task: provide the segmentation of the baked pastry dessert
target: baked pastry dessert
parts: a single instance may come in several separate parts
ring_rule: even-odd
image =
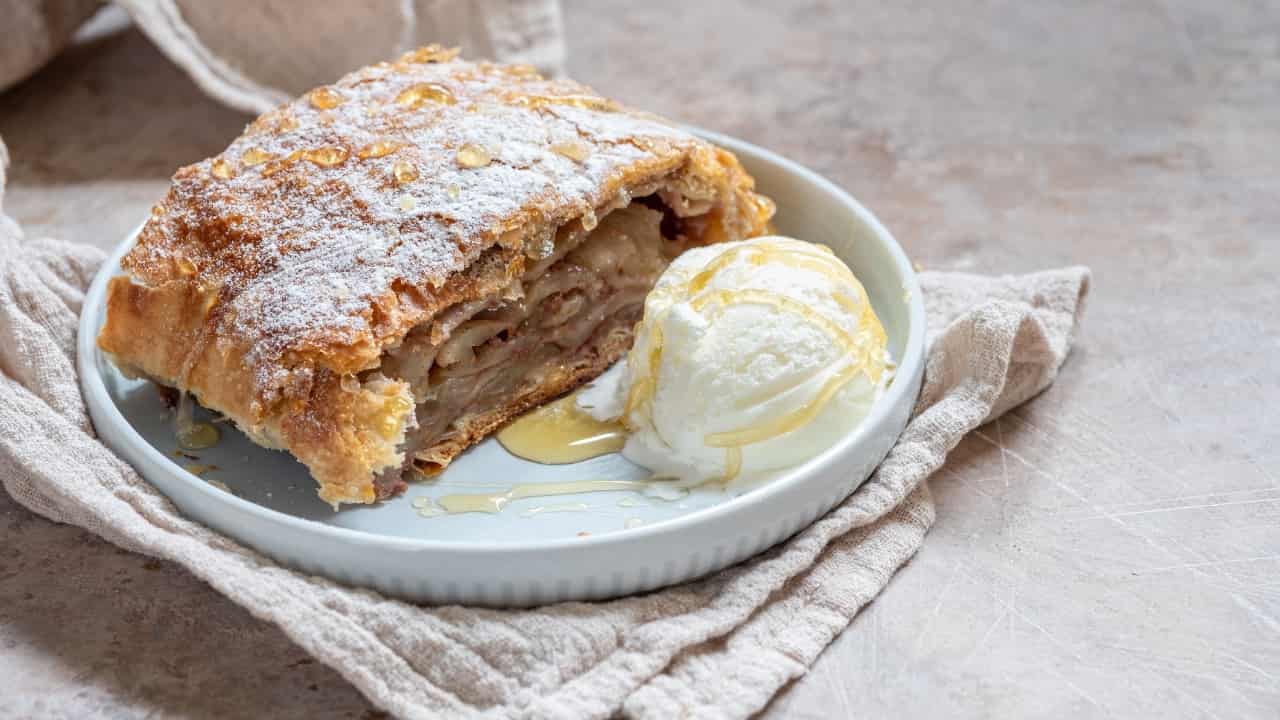
[[[259,445],[288,450],[308,467],[329,503],[367,503],[400,491],[410,465],[434,472],[505,421],[598,375],[629,348],[645,295],[670,260],[687,247],[763,233],[774,209],[732,155],[652,115],[630,110],[571,81],[542,79],[532,68],[460,61],[455,51],[433,46],[355,72],[258,118],[221,155],[180,169],[109,289],[108,316],[97,343],[125,371],[192,394],[201,404],[226,416]]]

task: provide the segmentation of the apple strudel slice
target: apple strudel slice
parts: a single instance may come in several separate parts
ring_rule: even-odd
[[[203,405],[223,414],[258,444],[289,451],[308,467],[328,503],[368,503],[403,490],[406,470],[436,471],[505,421],[596,376],[627,351],[645,295],[670,260],[687,247],[763,233],[774,209],[732,155],[654,116],[625,108],[574,82],[543,79],[532,68],[460,61],[455,52],[432,46],[355,72],[258,118],[220,155],[180,169],[110,286],[107,320],[97,342],[124,371],[191,394]]]

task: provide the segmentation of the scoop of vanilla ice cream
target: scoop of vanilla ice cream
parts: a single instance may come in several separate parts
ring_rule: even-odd
[[[691,483],[765,473],[800,464],[834,444],[863,421],[887,383],[890,373],[885,334],[860,282],[827,247],[776,236],[690,249],[671,263],[647,298],[631,354],[579,395],[579,405],[599,420],[621,420],[629,432],[623,455],[660,475]]]

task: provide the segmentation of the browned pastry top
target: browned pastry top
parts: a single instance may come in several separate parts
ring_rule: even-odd
[[[246,360],[259,369],[259,394],[270,395],[283,354],[310,355],[341,373],[374,365],[384,343],[401,325],[405,295],[427,294],[514,228],[555,226],[600,204],[617,184],[622,167],[634,172],[678,158],[694,138],[652,116],[626,110],[574,82],[544,80],[531,69],[455,60],[451,51],[428,47],[393,62],[367,67],[260,117],[221,155],[178,170],[171,190],[124,263],[125,269],[148,286],[185,274],[198,274],[202,285],[221,287],[222,320],[217,333],[252,338],[256,346]]]

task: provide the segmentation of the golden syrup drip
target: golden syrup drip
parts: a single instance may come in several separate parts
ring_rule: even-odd
[[[284,113],[281,116],[276,128],[279,133],[289,132],[299,127],[299,122],[292,114]]]
[[[629,390],[622,416],[624,421],[643,404],[651,401],[656,389],[663,348],[663,334],[661,328],[669,309],[649,323],[649,335],[647,339],[649,348],[646,372],[639,372],[639,368],[631,367],[631,376],[636,379]],[[635,353],[629,353],[628,364],[632,364]]]
[[[758,389],[754,392],[746,394],[737,399],[733,406],[738,410],[745,410],[786,394],[812,380],[816,377],[829,369],[831,365],[817,369],[808,375],[796,375],[783,384],[770,386]]]
[[[575,395],[570,395],[535,409],[523,415],[498,432],[496,436],[499,442],[508,452],[525,459],[545,464],[562,464],[578,462],[603,455],[620,451],[625,443],[626,433],[619,423],[598,421],[577,407]]]
[[[255,166],[274,159],[276,156],[261,149],[255,147],[247,150],[241,155],[241,163],[247,167]]]
[[[349,158],[349,152],[346,148],[339,146],[325,146],[304,151],[300,157],[316,165],[322,167],[333,167],[343,163]]]
[[[176,441],[180,449],[191,451],[203,450],[213,446],[219,441],[219,430],[210,423],[193,421],[194,409],[193,401],[187,393],[181,392],[173,420],[175,428]]]
[[[764,226],[764,234],[773,235],[777,234],[776,226],[772,220],[776,215],[777,206],[775,202],[771,199],[762,195],[757,194],[750,196],[756,209],[756,222]]]
[[[577,94],[555,96],[539,95],[521,96],[514,101],[517,106],[534,109],[554,105],[563,105],[604,112],[615,112],[619,110],[618,104],[611,100],[594,96]]]
[[[591,150],[589,145],[581,141],[565,141],[554,143],[550,146],[550,150],[555,153],[572,160],[580,164],[585,162],[590,155]]]
[[[824,256],[797,250],[781,248],[772,243],[757,243],[753,245],[740,246],[727,250],[715,258],[687,284],[688,295],[697,295],[704,290],[716,273],[735,260],[745,255],[752,264],[761,265],[773,262],[823,275],[838,285],[846,285],[858,295],[856,301],[842,292],[833,293],[833,298],[845,311],[859,319],[859,330],[870,333],[873,344],[884,346],[887,338],[862,285],[847,267],[842,264],[825,246],[815,246],[827,250]],[[849,337],[840,329],[828,320],[824,329],[840,336]],[[824,317],[805,308],[802,314],[811,319]],[[804,306],[793,301],[792,308],[798,309]],[[872,380],[878,382],[878,371]]]
[[[742,450],[740,446],[729,446],[725,448],[726,450],[726,470],[721,482],[727,483],[733,480],[740,474],[742,465]]]
[[[812,310],[806,305],[787,296],[769,291],[749,288],[740,290],[717,290],[695,297],[689,304],[696,311],[702,311],[707,305],[715,304],[722,309],[735,304],[757,304],[768,305],[796,315],[819,327],[831,335],[848,351],[854,350],[856,346],[852,337],[842,328],[823,315]]]
[[[454,93],[447,87],[438,83],[420,83],[409,87],[397,95],[395,102],[402,107],[411,110],[416,109],[429,102],[447,105],[453,105],[457,102]]]
[[[437,44],[431,44],[406,53],[400,57],[401,62],[422,64],[447,62],[459,55],[459,48],[445,48]]]
[[[400,423],[398,419],[389,415],[382,417],[378,424],[378,430],[380,435],[387,440],[394,440],[399,433],[400,427]]]
[[[787,297],[761,290],[722,290],[698,297],[690,304],[697,310],[713,301],[725,306],[736,301],[771,305],[796,314],[827,331],[843,345],[850,363],[825,384],[813,399],[800,408],[762,423],[737,430],[710,434],[703,439],[708,447],[733,447],[761,442],[794,430],[812,421],[840,389],[860,373],[865,373],[873,383],[878,383],[884,370],[883,354],[869,351],[828,319]]]
[[[385,440],[394,440],[399,437],[403,429],[405,419],[413,408],[413,404],[409,399],[398,396],[393,396],[388,398],[383,405],[378,424],[378,431]]]
[[[163,215],[166,209],[163,204],[157,204],[152,207],[151,212],[153,217],[159,217]]]
[[[400,161],[393,166],[392,173],[397,184],[403,185],[411,182],[415,180],[419,177],[419,171],[415,165],[406,161]]]
[[[452,514],[475,512],[494,514],[501,512],[504,507],[512,501],[525,498],[550,497],[577,493],[619,491],[641,491],[650,486],[647,481],[608,480],[586,480],[554,483],[538,483],[517,485],[503,492],[484,494],[452,494],[443,496],[436,499],[437,504],[446,512]]]
[[[882,346],[886,344],[887,337],[879,320],[875,314],[865,290],[852,271],[835,257],[833,251],[824,245],[812,246],[824,254],[818,255],[803,251],[783,249],[772,243],[759,243],[746,248],[759,248],[763,254],[751,259],[757,264],[773,262],[823,275],[839,286],[845,286],[857,294],[857,299],[851,298],[842,290],[833,294],[833,299],[850,315],[858,317],[860,331],[865,330],[871,334],[873,343]]]
[[[177,433],[176,437],[179,447],[185,450],[202,450],[212,447],[217,444],[220,438],[218,429],[214,425],[204,422],[195,422],[186,427],[180,429]]]
[[[796,315],[827,332],[850,354],[858,353],[863,348],[848,333],[825,316],[812,310],[807,306],[787,296],[760,289],[745,289],[741,290],[719,290],[706,293],[693,299],[689,305],[696,311],[700,311],[708,305],[714,303],[722,309],[734,304],[744,303],[768,305]],[[878,373],[872,380],[878,382]]]
[[[401,144],[394,141],[386,140],[378,140],[357,150],[357,158],[364,159],[381,158],[394,152],[400,148]]]
[[[406,194],[399,197],[398,206],[402,211],[407,212],[414,210],[417,205],[416,199],[411,195]]]
[[[719,271],[735,261],[745,256],[748,261],[758,266],[762,266],[772,261],[799,269],[804,269],[818,273],[838,283],[850,283],[861,287],[850,270],[834,258],[781,247],[773,243],[759,242],[749,245],[743,245],[731,248],[719,254],[700,271],[694,277],[687,285],[688,295],[700,294]]]
[[[269,177],[287,168],[302,158],[305,154],[303,150],[295,150],[284,158],[270,162],[261,173],[263,177]]]
[[[308,95],[309,101],[312,106],[319,110],[327,110],[335,108],[345,102],[345,98],[339,93],[331,88],[327,87],[320,87],[311,91]]]
[[[457,164],[461,167],[471,169],[479,168],[489,165],[492,161],[492,156],[486,148],[473,144],[466,144],[459,149],[456,156]]]
[[[744,245],[731,248],[720,253],[705,265],[703,269],[693,276],[684,287],[687,295],[695,296],[701,293],[715,276],[721,270],[744,255],[760,255],[761,249],[751,245]]]
[[[803,406],[793,411],[773,418],[765,422],[735,431],[712,433],[705,436],[703,443],[710,447],[735,447],[762,442],[795,430],[811,422],[840,389],[857,376],[862,370],[857,364],[851,364],[825,383],[816,396]]]
[[[860,284],[850,270],[836,258],[823,255],[813,255],[806,253],[771,252],[769,259],[793,268],[800,269],[816,273],[828,278],[835,282],[850,284]]]
[[[220,157],[213,160],[210,171],[213,176],[219,179],[226,180],[234,177],[234,171],[230,164],[224,159]]]
[[[180,274],[187,276],[193,275],[198,269],[195,263],[184,255],[179,255],[176,260],[175,263]]]
[[[537,515],[553,513],[574,512],[584,512],[590,509],[586,503],[574,503],[556,504],[541,506],[536,506],[520,513],[520,517],[525,518],[533,517]]]
[[[663,311],[661,316],[654,316],[654,309],[661,300],[669,299],[688,287],[687,282],[683,284],[675,283],[653,289],[646,298],[643,324],[653,316],[655,321],[649,323],[649,335],[647,339],[649,344],[648,368],[646,372],[640,372],[637,363],[637,353],[633,351],[628,354],[627,362],[634,380],[627,397],[622,416],[624,423],[634,410],[637,410],[651,402],[656,389],[657,374],[659,370],[663,349],[663,337],[661,327],[671,309],[670,305]]]

